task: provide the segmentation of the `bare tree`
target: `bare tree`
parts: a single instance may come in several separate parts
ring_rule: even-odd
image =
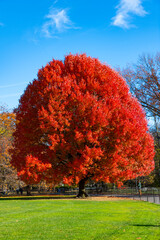
[[[126,79],[130,87],[131,92],[136,96],[146,110],[146,112],[152,116],[159,116],[160,118],[160,53],[155,54],[154,56],[148,55],[143,54],[145,55],[140,56],[137,64],[132,66],[129,66],[121,71],[122,76]]]

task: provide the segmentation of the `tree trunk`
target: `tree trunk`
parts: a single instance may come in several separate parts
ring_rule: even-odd
[[[79,183],[79,192],[77,196],[77,198],[83,198],[88,197],[88,195],[85,191],[85,184],[88,179],[87,177],[85,178],[80,180]]]
[[[32,194],[31,195],[31,190],[30,185],[28,185],[26,186],[27,196],[31,196]]]

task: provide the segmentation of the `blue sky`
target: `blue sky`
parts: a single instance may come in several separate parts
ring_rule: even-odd
[[[99,60],[108,64],[112,67],[124,67],[129,63],[136,63],[139,55],[145,53],[154,54],[160,50],[160,0],[101,0],[97,1],[91,0],[33,0],[0,0],[0,105],[4,104],[10,109],[17,107],[19,98],[24,91],[28,83],[32,81],[37,75],[38,69],[45,65],[54,58],[63,60],[65,55],[69,53],[85,53],[93,57],[99,58]]]

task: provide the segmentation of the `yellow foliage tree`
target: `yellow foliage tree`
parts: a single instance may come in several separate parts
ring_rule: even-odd
[[[11,158],[10,157],[9,149],[12,147],[13,136],[12,135],[14,131],[15,127],[15,114],[12,112],[7,111],[5,107],[0,106],[0,190],[2,191],[6,190],[10,188],[14,188],[16,187],[18,183],[17,180],[17,176],[16,172],[13,168],[10,163]]]

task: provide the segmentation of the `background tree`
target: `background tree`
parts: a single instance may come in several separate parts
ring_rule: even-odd
[[[14,137],[14,146],[12,154],[12,165],[16,167],[18,173],[22,180],[29,184],[40,182],[42,180],[55,183],[62,182],[66,184],[79,184],[79,192],[78,196],[82,196],[86,195],[84,187],[87,180],[92,179],[95,181],[114,182],[122,183],[122,181],[149,174],[154,168],[154,144],[153,139],[148,131],[145,114],[137,100],[130,93],[127,85],[123,78],[109,67],[101,63],[96,59],[83,55],[67,55],[64,62],[60,61],[54,60],[38,71],[38,78],[29,84],[20,100],[19,107],[15,110],[17,122]]]
[[[152,132],[154,137],[155,143],[155,148],[156,152],[155,159],[155,172],[151,174],[155,176],[155,184],[158,185],[160,184],[160,139],[159,126],[160,120],[159,122],[160,112],[160,53],[158,53],[154,55],[153,56],[145,54],[139,57],[138,62],[138,63],[131,66],[131,65],[127,67],[121,71],[121,75],[125,78],[129,85],[132,93],[137,97],[141,104],[145,109],[147,113],[148,117],[150,117],[153,124],[152,128]]]
[[[139,57],[138,63],[132,66],[129,66],[121,71],[122,76],[124,77],[129,84],[130,88],[132,92],[137,98],[140,102],[141,104],[146,110],[149,113],[153,116],[159,116],[160,118],[160,53],[157,53],[157,54],[153,56],[147,55],[143,55]]]
[[[159,127],[159,121],[156,120],[160,118],[157,118],[155,115],[154,120],[154,124],[151,128],[151,131],[154,138],[155,148],[155,155],[154,159],[155,163],[155,168],[151,175],[154,177],[154,184],[155,186],[159,186],[160,184],[160,144]]]
[[[9,150],[12,146],[13,138],[12,134],[15,129],[15,114],[12,112],[7,111],[7,110],[5,107],[1,106],[0,109],[0,188],[2,191],[10,188],[14,188],[16,187],[18,183],[17,178],[17,174],[15,170],[13,168],[10,163],[11,157],[9,151]]]

